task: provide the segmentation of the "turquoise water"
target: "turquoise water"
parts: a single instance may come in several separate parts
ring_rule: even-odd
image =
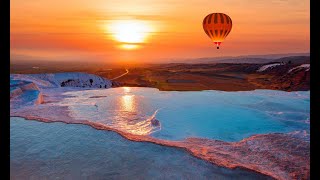
[[[310,100],[310,91],[298,92],[289,92],[270,90],[262,90],[235,92],[215,91],[180,92],[174,91],[159,91],[153,88],[136,88],[125,87],[100,90],[91,90],[71,92],[65,93],[71,96],[58,104],[68,107],[71,116],[77,119],[84,120],[106,124],[112,127],[135,134],[149,135],[160,139],[179,140],[191,137],[198,137],[228,141],[238,141],[255,134],[261,134],[279,132],[286,133],[296,131],[305,131],[309,134]],[[153,118],[159,120],[161,126],[154,126],[150,123]]]
[[[238,169],[233,170],[219,167],[196,158],[190,155],[184,150],[152,144],[153,143],[132,142],[125,139],[113,132],[109,131],[97,130],[85,125],[57,123],[45,123],[34,121],[26,120],[22,118],[12,117],[10,119],[10,179],[28,180],[35,179],[75,179],[79,180],[102,179],[215,179],[219,180],[224,179],[271,179],[259,174]]]

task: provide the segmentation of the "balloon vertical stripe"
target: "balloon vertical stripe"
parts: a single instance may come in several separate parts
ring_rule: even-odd
[[[217,24],[218,22],[218,16],[217,15],[219,14],[214,13],[214,23]]]
[[[219,13],[221,21],[221,24],[224,24],[224,18],[223,14]]]
[[[226,19],[226,23],[229,24],[229,18],[226,16],[225,15]]]
[[[212,23],[211,22],[212,15],[213,14],[209,15],[208,20],[208,24]]]

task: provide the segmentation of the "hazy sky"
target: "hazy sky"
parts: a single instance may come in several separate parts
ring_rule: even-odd
[[[50,60],[79,61],[83,60],[109,62],[158,62],[170,59],[245,55],[258,54],[292,53],[309,52],[310,30],[310,0],[304,0],[190,0],[186,1],[182,0],[34,0],[30,1],[22,0],[11,0],[11,60],[39,60],[46,61]],[[222,44],[218,51],[202,29],[202,20],[208,13],[221,12],[229,15],[234,23],[231,32]]]

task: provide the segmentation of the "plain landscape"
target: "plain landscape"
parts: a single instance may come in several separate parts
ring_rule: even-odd
[[[301,55],[288,56],[280,55],[264,55],[269,58],[256,57],[220,58],[212,58],[198,59],[187,61],[188,63],[145,64],[120,65],[110,64],[110,65],[90,63],[67,63],[59,62],[43,63],[39,62],[21,63],[13,63],[11,67],[11,73],[23,73],[27,74],[42,73],[73,72],[85,72],[95,74],[108,79],[113,79],[113,87],[125,86],[140,87],[153,87],[162,90],[170,91],[175,90],[179,91],[208,90],[238,91],[260,89],[268,89],[290,91],[309,90],[310,86],[310,56],[306,53],[300,53]]]

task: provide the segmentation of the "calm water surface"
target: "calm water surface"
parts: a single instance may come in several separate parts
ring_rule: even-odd
[[[192,92],[160,91],[154,88],[127,87],[100,90],[91,90],[68,92],[66,94],[71,96],[58,104],[68,107],[71,116],[77,119],[103,123],[118,129],[135,134],[150,135],[161,139],[176,140],[180,140],[189,137],[198,137],[223,140],[226,141],[237,141],[255,134],[260,134],[278,132],[286,133],[294,131],[305,131],[309,134],[310,100],[310,91],[293,92],[289,92],[270,90],[263,90],[232,92],[218,91],[198,91]],[[154,118],[160,122],[161,126],[153,126],[151,122]]]
[[[53,179],[101,180],[104,179],[267,179],[265,176],[255,173],[238,169],[234,170],[218,167],[189,155],[186,151],[179,149],[157,145],[150,143],[132,142],[125,139],[113,132],[109,131],[97,130],[85,125],[57,123],[45,123],[22,119],[24,118],[11,117],[10,122],[10,179],[24,180]]]

